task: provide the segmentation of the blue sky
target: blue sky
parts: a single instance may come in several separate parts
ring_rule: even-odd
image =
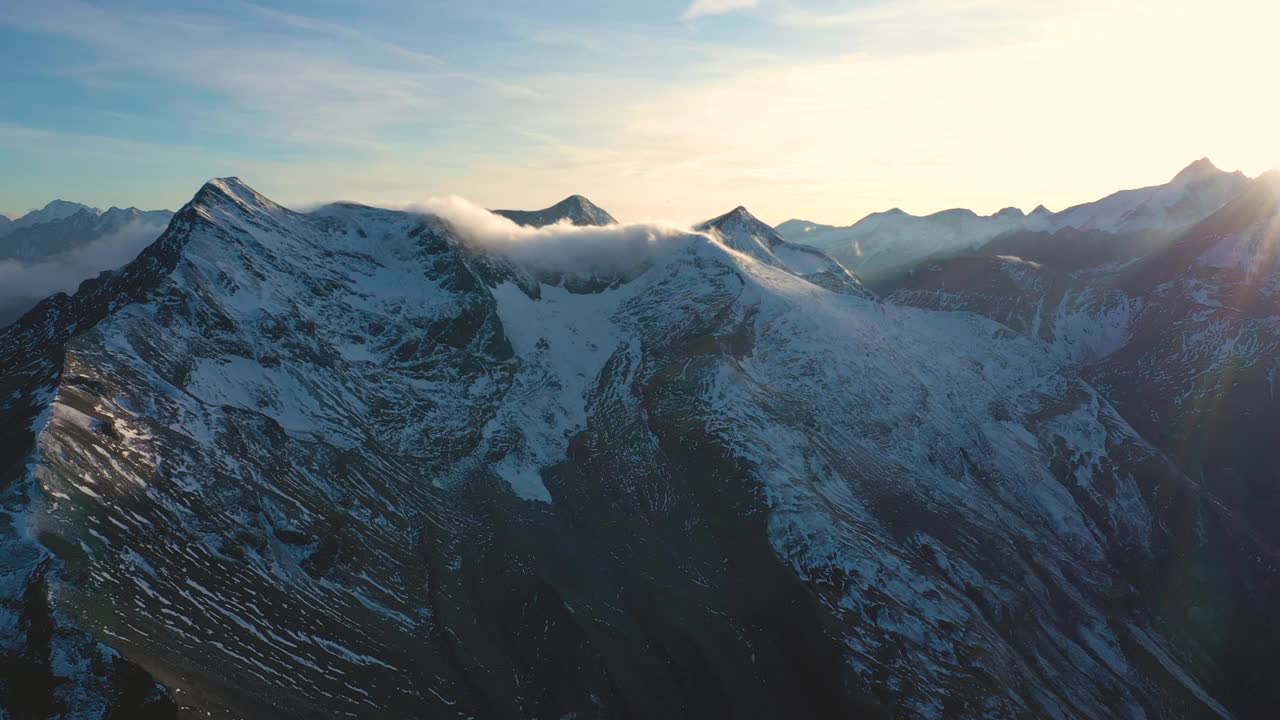
[[[209,177],[236,174],[270,197],[295,206],[338,198],[392,204],[453,192],[489,206],[541,207],[574,192],[588,195],[623,219],[697,220],[743,203],[769,222],[799,217],[841,224],[896,205],[918,213],[965,205],[987,213],[1007,205],[1063,207],[1123,187],[1160,183],[1194,158],[1209,155],[1223,167],[1255,174],[1280,163],[1280,135],[1272,130],[1277,102],[1266,75],[1280,11],[1253,0],[1132,2],[1016,0],[729,0],[430,2],[404,0],[192,3],[0,0],[0,213],[16,215],[56,196],[97,204],[177,208]]]

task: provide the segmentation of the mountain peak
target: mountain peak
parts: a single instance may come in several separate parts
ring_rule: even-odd
[[[249,210],[271,211],[280,210],[281,207],[246,184],[237,177],[225,177],[212,179],[205,183],[194,197],[192,202],[196,204],[221,204],[225,200],[229,200],[234,204]]]
[[[60,199],[56,199],[51,201],[43,208],[39,212],[45,214],[56,214],[69,215],[84,210],[88,210],[98,215],[102,211],[80,203]]]
[[[744,224],[750,226],[760,226],[760,232],[766,235],[775,235],[773,228],[762,222],[748,211],[745,207],[740,205],[730,211],[699,225],[696,229],[707,229],[712,228],[719,229],[732,224]]]
[[[694,231],[718,234],[730,248],[753,255],[759,259],[764,259],[779,245],[785,243],[784,238],[772,227],[756,218],[743,206],[738,206],[732,210],[695,226]]]
[[[603,226],[617,224],[617,219],[582,195],[574,194],[549,207],[536,211],[514,210],[493,210],[493,212],[521,225],[540,227],[554,224],[567,220],[577,226]]]
[[[1186,167],[1173,178],[1172,184],[1183,184],[1200,180],[1216,176],[1224,173],[1208,158],[1206,157],[1195,161]]]
[[[15,231],[24,227],[63,220],[80,212],[87,212],[95,216],[100,215],[100,210],[83,204],[59,199],[55,199],[39,210],[35,210],[13,221],[11,229]]]
[[[583,195],[574,194],[567,197],[552,207],[568,207],[591,208],[597,208],[592,202]]]

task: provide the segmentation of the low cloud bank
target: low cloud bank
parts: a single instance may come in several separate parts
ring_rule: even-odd
[[[453,225],[463,241],[477,245],[493,253],[502,255],[535,272],[594,273],[610,274],[623,273],[655,260],[697,236],[693,231],[668,224],[656,223],[624,224],[605,226],[575,226],[567,221],[539,228],[522,226],[455,195],[406,205],[400,209],[439,216]]]
[[[35,260],[0,260],[0,326],[15,320],[41,300],[58,292],[74,292],[81,282],[107,270],[116,269],[126,264],[164,232],[167,223],[138,220],[128,224],[116,232],[105,235],[71,251]]]

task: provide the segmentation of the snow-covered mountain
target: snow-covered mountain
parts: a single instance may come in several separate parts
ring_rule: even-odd
[[[792,220],[779,225],[777,229],[783,237],[795,243],[810,245],[826,252],[872,283],[891,276],[921,260],[941,253],[978,246],[998,235],[1026,228],[1037,215],[1027,216],[1013,208],[991,216],[980,216],[968,210],[954,209],[922,217],[911,215],[897,208],[886,212],[875,213],[848,227],[833,227]]]
[[[788,242],[775,230],[753,216],[746,208],[740,206],[732,211],[697,226],[696,230],[711,234],[728,247],[767,265],[784,270],[834,292],[871,297],[858,278],[829,256],[811,247]]]
[[[541,227],[567,221],[575,226],[604,226],[618,223],[611,215],[581,195],[573,195],[550,207],[536,211],[510,210],[493,210],[494,213],[504,216],[520,225]]]
[[[929,263],[906,278],[888,296],[889,301],[936,309],[963,309],[983,314],[1042,341],[1062,358],[1080,363],[1080,373],[1103,392],[1140,433],[1166,452],[1200,487],[1202,505],[1220,507],[1230,514],[1233,535],[1260,537],[1259,563],[1271,563],[1280,538],[1273,520],[1280,503],[1275,471],[1280,461],[1273,435],[1280,422],[1275,381],[1280,368],[1280,197],[1280,174],[1273,172],[1247,183],[1245,190],[1223,208],[1151,250],[1117,262],[1113,248],[1089,233],[1078,234],[1075,254],[1058,247],[1062,235],[1004,238],[971,255]],[[1183,596],[1173,612],[1185,626],[1179,631],[1202,645],[1201,653],[1213,654],[1221,619],[1206,607],[1231,602],[1222,598],[1206,600]],[[1277,668],[1280,657],[1256,646],[1252,652],[1266,659],[1256,667]],[[1275,587],[1268,582],[1259,587],[1246,583],[1238,592],[1267,594]],[[1197,572],[1216,574],[1218,560],[1205,556]],[[1275,705],[1259,704],[1252,709],[1260,716]],[[1013,249],[1025,257],[998,254]],[[1222,563],[1240,561],[1229,554]]]
[[[173,215],[168,211],[142,211],[132,207],[125,209],[113,207],[104,212],[83,207],[66,216],[35,223],[21,224],[26,218],[14,223],[14,229],[0,240],[0,260],[9,259],[32,261],[73,251],[111,234],[120,233],[131,225],[145,225],[156,228],[156,238]]]
[[[1128,325],[1125,343],[1084,370],[1089,377],[1105,388],[1144,435],[1165,448],[1250,527],[1265,536],[1272,547],[1280,547],[1280,531],[1272,521],[1280,507],[1280,486],[1275,481],[1280,459],[1273,432],[1280,424],[1277,379],[1280,363],[1280,170],[1255,179],[1246,193],[1187,232],[1166,249],[1135,264],[1110,282],[1141,308]]]
[[[55,199],[42,208],[28,213],[13,220],[8,226],[8,232],[14,232],[23,228],[63,220],[81,212],[87,212],[95,216],[101,214],[101,210],[83,204],[59,199]]]
[[[46,219],[37,223],[14,223],[15,229],[0,238],[0,326],[12,322],[42,299],[56,292],[73,292],[81,282],[102,272],[114,270],[132,259],[163,232],[173,214],[168,211],[141,211],[135,208],[112,208],[104,212],[67,202],[56,201],[40,211]]]
[[[1228,173],[1220,170],[1206,157],[1189,165],[1167,184],[1135,190],[1120,191],[1101,200],[1067,209],[1053,216],[1052,225],[1055,229],[1067,228],[1102,231],[1117,234],[1163,229],[1184,228],[1202,220],[1240,195],[1248,184],[1248,178],[1241,172]]]
[[[1207,158],[1194,162],[1167,184],[1135,190],[1121,191],[1100,200],[1053,213],[1041,206],[1028,215],[1012,207],[990,216],[981,216],[964,209],[948,210],[924,217],[914,216],[897,209],[871,215],[850,227],[832,227],[794,219],[778,226],[779,233],[789,241],[811,245],[826,251],[873,286],[894,280],[923,261],[972,251],[1004,235],[1022,233],[1062,233],[1068,238],[1078,234],[1117,237],[1110,244],[1155,243],[1204,219],[1242,193],[1249,180],[1242,174],[1219,171]]]
[[[890,305],[824,280],[844,269],[814,252],[798,257],[741,209],[710,222],[705,233],[652,226],[480,230],[452,220],[339,203],[303,215],[278,206],[233,178],[209,182],[134,263],[67,296],[53,297],[0,334],[0,468],[6,513],[0,533],[0,701],[17,716],[138,717],[144,712],[224,717],[986,717],[1137,718],[1262,717],[1276,690],[1233,668],[1258,667],[1280,640],[1269,614],[1278,596],[1274,561],[1050,350],[983,317]],[[1212,639],[1190,633],[1183,598],[1222,598],[1222,587],[1245,587]],[[619,248],[594,284],[572,247]],[[534,241],[564,255],[514,251]]]

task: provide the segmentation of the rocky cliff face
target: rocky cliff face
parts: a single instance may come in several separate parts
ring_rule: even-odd
[[[294,214],[233,179],[208,183],[153,246],[123,271],[43,304],[0,335],[5,491],[3,660],[31,682],[6,681],[3,700],[17,717],[176,714],[227,717],[599,716],[1199,717],[1256,712],[1267,691],[1233,695],[1167,602],[1230,580],[1274,600],[1274,565],[1253,563],[1259,548],[1081,378],[1039,343],[975,315],[934,312],[876,302],[844,268],[817,252],[791,258],[736,211],[706,233],[621,227],[645,249],[632,265],[598,272],[529,264],[449,220],[346,204]],[[1211,579],[1194,570],[1208,551],[1235,559]]]

